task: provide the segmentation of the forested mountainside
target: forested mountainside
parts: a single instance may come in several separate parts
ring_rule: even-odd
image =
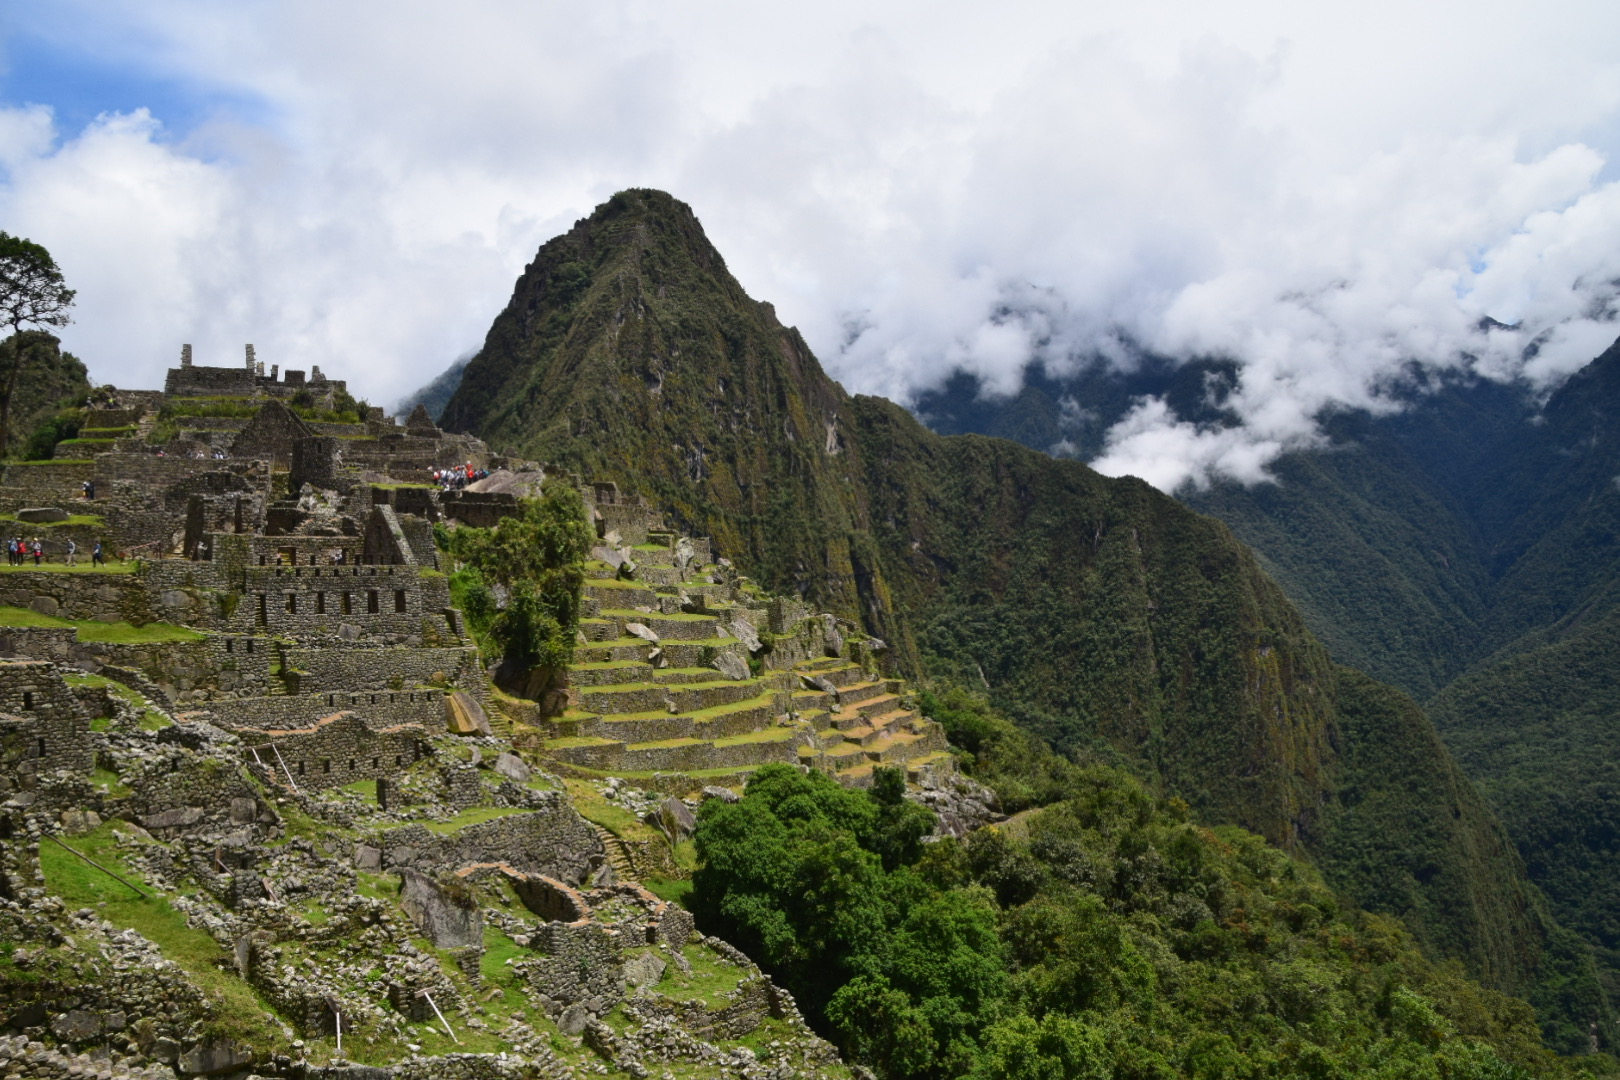
[[[1337,661],[1357,667],[1426,701],[1447,743],[1502,817],[1532,874],[1566,924],[1577,929],[1602,952],[1612,995],[1620,986],[1620,902],[1612,883],[1620,836],[1614,765],[1620,745],[1613,672],[1620,671],[1620,484],[1620,347],[1612,347],[1542,401],[1528,387],[1462,378],[1411,389],[1406,410],[1383,418],[1350,411],[1323,417],[1328,448],[1287,454],[1271,467],[1277,482],[1248,486],[1227,482],[1180,493],[1186,503],[1223,520],[1257,555]],[[1020,394],[1010,399],[980,399],[974,381],[960,375],[918,403],[922,418],[942,430],[999,432],[1041,448],[1092,455],[1133,394],[1162,393],[1186,419],[1220,421],[1206,388],[1223,370],[1219,364],[1196,363],[1177,370],[1151,361],[1130,375],[1109,375],[1101,366],[1064,381],[1034,370]]]
[[[442,413],[446,428],[474,432],[497,446],[634,488],[777,590],[794,591],[858,619],[887,642],[897,669],[977,681],[1017,720],[1071,753],[1114,756],[1186,800],[1211,820],[1243,825],[1292,850],[1309,853],[1346,897],[1403,916],[1437,954],[1458,956],[1491,985],[1535,996],[1540,1007],[1584,1034],[1587,1017],[1608,1017],[1586,960],[1547,916],[1503,833],[1408,697],[1335,665],[1280,590],[1225,527],[1134,480],[1107,480],[1084,466],[994,438],[941,438],[889,401],[851,396],[826,376],[800,336],[740,289],[687,206],[659,192],[624,191],[540,250]]]

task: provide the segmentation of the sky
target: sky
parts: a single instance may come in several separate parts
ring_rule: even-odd
[[[237,365],[248,341],[267,364],[322,369],[373,401],[391,403],[476,349],[534,250],[622,187],[659,187],[690,203],[743,286],[801,329],[828,371],[852,390],[908,401],[958,368],[981,376],[987,395],[1014,393],[1033,359],[1055,374],[1097,361],[1127,367],[1144,351],[1181,360],[1217,357],[1237,362],[1236,427],[1199,428],[1145,397],[1111,430],[1096,468],[1142,476],[1166,491],[1223,477],[1261,483],[1277,454],[1321,441],[1316,419],[1326,407],[1398,408],[1392,389],[1416,372],[1469,371],[1549,389],[1620,335],[1620,4],[1582,1],[1307,4],[1292,2],[995,3],[827,0],[817,5],[663,0],[382,3],[0,0],[0,228],[46,245],[79,293],[74,323],[61,334],[98,382],[155,387],[189,342],[200,364]]]

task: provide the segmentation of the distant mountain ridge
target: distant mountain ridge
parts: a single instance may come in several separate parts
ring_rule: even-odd
[[[1426,699],[1447,742],[1502,815],[1524,859],[1565,923],[1580,930],[1604,955],[1611,995],[1620,991],[1620,798],[1619,690],[1620,627],[1620,347],[1617,342],[1542,401],[1528,386],[1457,377],[1410,396],[1406,410],[1384,418],[1347,410],[1321,418],[1330,447],[1286,454],[1270,467],[1277,482],[1247,486],[1229,481],[1179,495],[1188,505],[1222,519],[1255,552],[1335,658]],[[1179,368],[1154,363],[1127,377],[1098,367],[1064,380],[1036,370],[1013,398],[980,398],[974,381],[961,374],[918,401],[919,415],[942,429],[997,431],[1047,450],[1065,438],[1077,453],[1092,454],[1133,393],[1165,394],[1185,419],[1219,422],[1199,385],[1220,374],[1220,366],[1200,363]]]
[[[539,250],[442,413],[445,428],[475,432],[496,446],[636,489],[774,589],[795,591],[855,618],[888,643],[898,669],[985,683],[999,705],[1062,748],[1124,757],[1215,819],[1239,823],[1319,861],[1334,884],[1368,906],[1404,915],[1433,949],[1461,958],[1491,984],[1539,997],[1545,1013],[1563,1017],[1562,1045],[1585,1027],[1575,1017],[1608,1014],[1571,940],[1548,919],[1499,826],[1454,765],[1420,710],[1400,693],[1335,665],[1280,590],[1226,528],[1133,479],[1116,480],[1000,439],[939,437],[894,403],[847,394],[825,374],[800,336],[740,289],[689,208],[659,191],[625,191]]]

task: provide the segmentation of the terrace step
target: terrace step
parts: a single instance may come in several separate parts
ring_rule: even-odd
[[[606,686],[649,681],[653,674],[653,667],[644,660],[620,660],[578,662],[569,668],[568,683],[574,687]]]

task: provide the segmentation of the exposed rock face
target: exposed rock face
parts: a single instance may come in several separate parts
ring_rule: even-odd
[[[402,881],[401,905],[436,947],[451,949],[475,947],[483,949],[483,920],[477,905],[452,894],[428,876],[409,868],[401,868],[400,873]]]

